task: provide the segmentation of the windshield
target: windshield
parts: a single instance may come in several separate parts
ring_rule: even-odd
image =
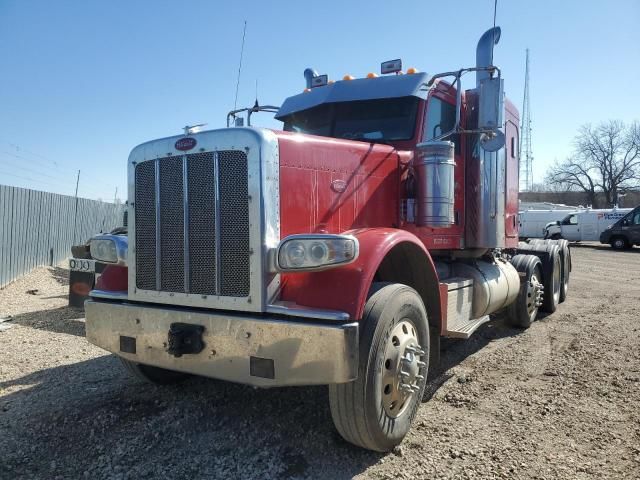
[[[402,97],[389,99],[379,99],[323,104],[307,110],[295,113],[283,118],[284,130],[323,136],[383,143],[391,141],[408,140],[413,137],[418,104],[418,97]]]

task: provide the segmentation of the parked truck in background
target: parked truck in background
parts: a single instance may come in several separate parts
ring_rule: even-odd
[[[640,245],[640,207],[639,205],[614,223],[605,228],[599,237],[599,241],[605,244],[609,244],[616,249],[624,249],[631,248],[635,245]]]
[[[571,242],[590,241],[598,241],[602,232],[629,213],[633,209],[624,209],[615,208],[611,209],[584,209],[574,212],[570,212],[560,220],[551,222],[546,225],[544,231],[544,238],[557,239],[565,239]]]
[[[499,310],[506,310],[509,324],[526,329],[542,310],[552,313],[567,294],[570,254],[565,241],[518,242],[518,111],[504,96],[501,70],[492,64],[493,49],[501,37],[498,26],[486,32],[478,42],[476,66],[432,76],[409,69],[402,75],[400,60],[382,63],[382,74],[333,82],[307,68],[305,91],[286,99],[275,116],[284,123],[283,131],[248,127],[203,131],[150,141],[135,148],[128,159],[129,197],[129,236],[100,235],[90,241],[91,256],[108,264],[86,304],[87,340],[119,356],[129,371],[151,382],[166,383],[194,374],[262,387],[328,384],[331,413],[337,430],[348,441],[371,450],[388,451],[403,440],[421,403],[430,365],[438,359],[440,337],[467,338]],[[475,88],[463,90],[460,78],[471,71],[477,76]]]
[[[580,211],[576,206],[573,209],[569,208],[535,209],[521,210],[518,215],[519,229],[519,235],[520,239],[524,240],[532,238],[546,238],[546,228],[551,223],[555,223],[567,217],[568,214]]]

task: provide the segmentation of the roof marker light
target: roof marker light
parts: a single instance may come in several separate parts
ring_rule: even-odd
[[[312,90],[309,88],[305,88],[303,92],[306,93],[310,92]]]
[[[367,78],[377,78],[378,76],[378,75],[372,72],[371,72],[367,74]]]
[[[415,74],[419,72],[416,68],[412,67],[411,67],[407,69],[406,73],[409,74]]]
[[[348,74],[343,77],[344,82],[345,81],[355,80],[354,79],[354,77]]]
[[[397,59],[388,61],[381,63],[381,75],[392,73],[396,73],[401,71],[402,67],[402,63],[401,59]]]
[[[335,81],[333,80],[329,80],[328,83],[330,85],[335,83]]]

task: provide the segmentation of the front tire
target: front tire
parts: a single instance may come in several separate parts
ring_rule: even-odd
[[[178,383],[189,377],[189,375],[185,373],[174,371],[152,366],[142,364],[130,361],[121,357],[118,357],[121,361],[125,369],[133,376],[148,383],[163,385]]]
[[[367,449],[382,452],[390,451],[401,442],[409,430],[422,398],[427,378],[430,345],[427,315],[422,299],[414,289],[400,284],[374,284],[372,288],[373,293],[367,301],[361,323],[358,379],[351,383],[329,385],[329,395],[331,414],[337,430],[346,441]]]

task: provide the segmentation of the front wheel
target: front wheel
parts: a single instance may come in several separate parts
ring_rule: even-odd
[[[423,395],[427,377],[430,341],[427,314],[421,298],[413,288],[399,284],[373,284],[373,293],[367,301],[361,323],[358,379],[351,383],[329,385],[330,409],[335,426],[343,438],[354,444],[367,449],[383,452],[391,450],[402,441],[409,430]]]

